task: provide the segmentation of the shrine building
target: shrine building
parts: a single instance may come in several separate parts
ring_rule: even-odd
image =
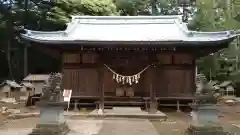
[[[62,59],[62,65],[58,70],[63,73],[63,87],[67,89],[73,89],[72,99],[77,101],[82,106],[90,104],[98,104],[101,109],[105,106],[132,105],[142,106],[153,110],[162,105],[161,103],[166,100],[170,101],[179,102],[191,101],[196,90],[195,79],[196,70],[195,65],[196,60],[227,47],[234,40],[236,36],[233,31],[205,32],[192,31],[188,30],[186,23],[182,22],[181,16],[73,16],[71,22],[68,23],[66,30],[48,32],[27,30],[26,34],[20,35],[31,45],[44,51],[44,49],[59,53],[58,57]]]

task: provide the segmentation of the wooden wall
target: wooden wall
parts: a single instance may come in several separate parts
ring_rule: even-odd
[[[156,92],[156,95],[161,97],[168,96],[182,96],[191,95],[194,91],[194,80],[195,68],[193,65],[194,59],[192,55],[188,54],[166,54],[162,53],[156,55],[157,60],[157,64],[144,72],[141,76],[139,83],[132,86],[134,89],[136,96],[149,96],[149,88],[151,83],[153,88]],[[63,82],[64,88],[69,88],[73,89],[73,95],[80,96],[99,96],[99,68],[103,68],[103,74],[102,79],[103,79],[105,95],[108,96],[115,96],[115,91],[117,87],[121,86],[112,79],[113,75],[103,64],[99,64],[99,57],[97,54],[88,52],[90,53],[63,53],[63,75],[64,73]],[[114,60],[108,64],[116,68],[118,63],[120,67],[121,66],[125,65],[125,69],[132,70],[126,74],[142,71],[141,70],[146,66],[146,56],[142,55],[144,60],[141,60],[140,55],[137,55],[138,59],[134,57],[133,62],[129,61],[123,64],[124,60],[118,61]]]
[[[98,96],[98,79],[99,75],[98,75],[96,63],[97,59],[96,55],[91,53],[83,53],[85,54],[78,53],[72,54],[74,53],[63,53],[63,79],[63,87],[68,89],[72,89],[73,91],[73,95],[86,96]]]
[[[154,80],[155,86],[154,88],[156,92],[157,97],[158,96],[190,96],[194,93],[195,89],[194,74],[195,74],[194,59],[192,55],[188,54],[158,54],[157,57],[159,61],[155,71],[155,82]]]

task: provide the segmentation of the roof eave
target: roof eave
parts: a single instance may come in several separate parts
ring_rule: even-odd
[[[161,45],[162,46],[166,45],[183,46],[189,45],[204,46],[210,46],[208,45],[217,46],[221,44],[228,43],[229,43],[236,38],[236,35],[229,36],[231,37],[216,40],[206,41],[191,41],[177,40],[159,41],[98,41],[80,40],[41,40],[33,38],[26,36],[21,36],[26,40],[28,40],[37,43],[45,44],[50,45],[58,45],[71,44],[88,46],[105,45],[136,45],[140,46],[149,45],[157,46]]]

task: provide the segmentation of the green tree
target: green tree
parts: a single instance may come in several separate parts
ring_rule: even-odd
[[[75,1],[77,5],[77,6],[74,7],[81,13],[85,15],[102,16],[108,16],[115,15],[119,15],[119,13],[117,11],[116,5],[114,4],[112,0],[83,0],[79,1]]]
[[[150,9],[150,5],[152,0],[115,0],[115,4],[116,4],[117,8],[120,12],[120,15],[127,16],[125,15],[129,16],[128,15],[130,16],[135,15],[150,15],[151,13]]]
[[[176,15],[180,13],[180,10],[178,6],[177,8],[177,4],[176,0],[115,0],[115,5],[116,3],[117,8],[120,12],[120,15],[130,15],[128,16],[137,15],[151,15],[155,13],[152,13],[152,8],[156,8],[153,10],[157,10],[157,15]]]
[[[76,0],[60,0],[53,7],[45,4],[41,2],[43,0],[31,0],[28,6],[29,6],[27,14],[27,21],[23,19],[25,19],[24,0],[19,0],[11,1],[11,6],[9,7],[4,3],[7,1],[0,0],[0,30],[5,32],[0,32],[0,40],[1,44],[0,48],[0,52],[1,76],[6,72],[6,66],[8,75],[4,75],[4,77],[9,77],[9,79],[13,79],[17,80],[23,76],[23,68],[22,62],[23,64],[23,49],[21,44],[26,44],[20,40],[19,34],[19,28],[22,27],[25,22],[27,22],[26,27],[27,29],[36,30],[51,31],[62,30],[66,28],[65,24],[70,21],[70,15],[78,15],[82,14],[87,15],[118,15],[116,7],[112,0],[84,0],[80,1]],[[40,57],[38,56],[30,56],[33,57]]]
[[[189,27],[190,29],[204,31],[219,31],[232,29],[235,30],[239,29],[239,24],[236,20],[233,11],[233,0],[228,0],[224,1],[220,0],[198,0],[197,2],[197,6],[198,10],[195,15],[192,21],[190,22]],[[201,72],[203,72],[209,79],[210,77],[211,76],[216,78],[214,79],[220,79],[224,78],[225,79],[229,78],[230,74],[236,71],[236,66],[234,65],[240,65],[236,61],[237,56],[239,55],[239,51],[238,47],[236,47],[237,42],[235,41],[230,44],[230,45],[228,49],[221,50],[221,51],[214,54],[215,55],[205,57],[200,59],[198,62],[199,67],[201,67]],[[212,64],[209,63],[209,59],[211,59]],[[235,11],[236,13],[236,8]]]

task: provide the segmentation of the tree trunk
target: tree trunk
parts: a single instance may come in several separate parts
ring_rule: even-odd
[[[11,37],[13,36],[12,31],[13,27],[12,22],[12,17],[10,12],[9,10],[7,15],[8,17],[7,24],[7,28],[8,38],[6,51],[8,66],[9,71],[8,73],[9,75],[7,76],[11,79],[13,79],[12,67],[11,60],[11,42],[13,38]]]
[[[13,79],[12,69],[11,58],[11,40],[10,42],[11,38],[10,37],[7,43],[7,58],[9,73],[9,78]]]

